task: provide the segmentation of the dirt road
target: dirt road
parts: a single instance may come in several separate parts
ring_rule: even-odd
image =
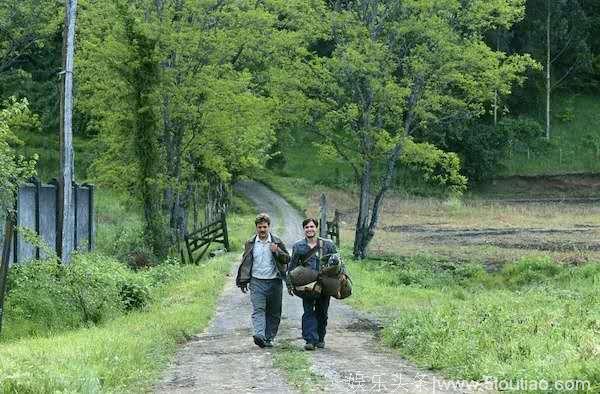
[[[272,349],[259,349],[253,343],[250,317],[251,311],[249,296],[241,293],[234,285],[236,263],[219,302],[215,317],[205,332],[195,337],[181,349],[156,389],[157,393],[212,393],[216,392],[243,393],[251,392],[278,393],[296,392],[296,388],[287,383],[284,372],[273,365],[273,354],[278,351],[277,345]],[[333,299],[329,312],[329,323],[325,349],[311,352],[312,372],[320,377],[317,384],[313,385],[313,391],[343,393],[349,392],[444,393],[464,392],[452,387],[451,383],[427,371],[419,370],[391,351],[380,346],[375,337],[378,324],[367,316],[358,313],[342,302]],[[274,229],[291,248],[291,243],[302,236],[301,225],[302,216],[281,197],[261,184],[245,181],[237,184],[235,188],[254,202],[258,211],[266,211],[272,216]],[[277,340],[290,342],[293,346],[302,347],[301,326],[302,305],[300,298],[284,295],[282,322]]]

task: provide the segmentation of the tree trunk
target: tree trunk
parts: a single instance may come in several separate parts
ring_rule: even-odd
[[[372,162],[368,159],[364,165],[360,181],[360,192],[359,209],[355,234],[354,247],[353,254],[355,258],[362,259],[366,257],[368,241],[368,235],[370,203],[370,187],[372,168]]]
[[[137,64],[134,68],[131,77],[133,93],[133,104],[134,124],[133,130],[135,153],[140,170],[139,191],[142,200],[144,219],[144,236],[146,244],[150,246],[154,254],[159,258],[166,257],[168,250],[168,236],[161,207],[161,193],[155,181],[160,172],[160,152],[157,139],[158,133],[158,127],[157,117],[154,111],[155,106],[152,97],[160,78],[159,65],[153,61],[156,46],[156,42],[146,36],[136,28],[134,19],[125,8],[125,33]]]
[[[205,223],[208,224],[220,219],[222,213],[226,213],[227,207],[228,194],[226,189],[226,185],[217,177],[213,175],[210,175],[207,190],[207,198],[205,208]]]

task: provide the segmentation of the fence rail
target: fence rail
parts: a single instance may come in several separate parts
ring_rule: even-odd
[[[339,213],[337,209],[335,211],[334,217],[332,221],[327,221],[327,235],[331,240],[335,242],[336,246],[339,248],[340,244],[340,240],[339,217]]]
[[[204,226],[197,230],[189,234],[184,237],[188,254],[188,262],[195,264],[198,264],[212,243],[219,243],[223,244],[225,249],[229,250],[230,246],[229,245],[228,232],[225,214],[221,214],[220,219]]]
[[[336,208],[334,212],[334,217],[332,221],[327,220],[328,203],[326,194],[322,192],[320,199],[320,217],[319,222],[320,232],[320,236],[328,238],[335,242],[335,244],[339,249],[340,243],[340,232],[339,225],[341,213]]]

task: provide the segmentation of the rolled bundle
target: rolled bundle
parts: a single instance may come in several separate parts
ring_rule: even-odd
[[[294,286],[304,286],[310,283],[317,281],[318,277],[318,272],[307,267],[303,266],[298,266],[292,270],[289,274],[291,283]]]

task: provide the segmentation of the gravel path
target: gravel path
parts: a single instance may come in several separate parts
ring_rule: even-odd
[[[160,393],[211,393],[218,392],[241,393],[250,392],[283,393],[296,392],[286,382],[284,373],[273,366],[273,354],[277,349],[259,349],[253,343],[250,317],[251,309],[249,296],[241,293],[235,286],[234,281],[237,264],[234,264],[231,277],[219,301],[215,317],[204,333],[195,337],[180,350],[175,360],[156,389]],[[332,299],[330,310],[326,349],[312,352],[313,372],[323,377],[315,391],[342,393],[350,392],[445,393],[466,392],[452,388],[450,383],[428,371],[419,370],[393,352],[380,346],[375,338],[377,323],[341,302]],[[256,204],[258,210],[269,213],[273,220],[273,228],[291,248],[291,244],[302,236],[301,222],[302,218],[284,199],[263,185],[252,181],[236,183],[236,190],[244,194]],[[288,340],[298,347],[303,346],[300,326],[302,311],[301,300],[284,292],[283,313],[278,340]]]

